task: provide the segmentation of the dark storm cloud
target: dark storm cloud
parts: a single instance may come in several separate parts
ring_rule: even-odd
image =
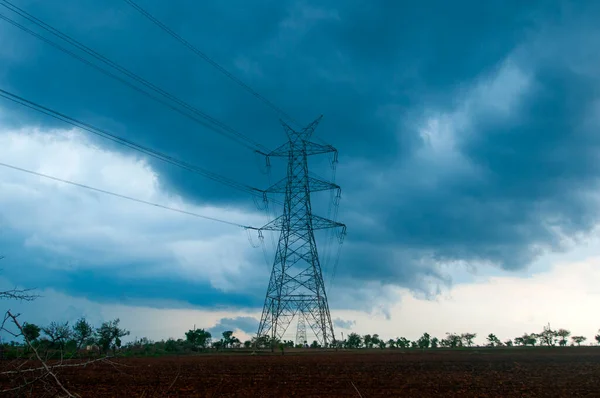
[[[415,9],[386,2],[334,2],[324,5],[284,1],[265,2],[249,11],[244,2],[222,2],[208,7],[190,2],[175,8],[156,2],[145,2],[145,6],[225,66],[305,124],[322,112],[327,118],[320,134],[340,148],[344,156],[377,157],[382,161],[412,148],[419,141],[413,136],[403,136],[399,147],[395,123],[382,109],[392,103],[407,107],[416,97],[395,99],[396,90],[443,92],[450,85],[461,83],[465,77],[493,66],[515,43],[513,36],[502,34],[513,31],[521,12],[503,11],[491,24],[492,7],[482,19],[476,7],[467,13],[431,7],[436,12],[429,14],[426,7]],[[132,138],[243,181],[258,182],[252,154],[245,150],[20,31],[11,28],[7,33],[21,38],[24,55],[20,61],[6,67],[5,84],[24,96],[53,106],[73,116],[95,120]],[[269,147],[279,144],[284,138],[275,114],[139,15],[124,3],[74,2],[63,3],[66,15],[44,2],[33,1],[23,6],[38,16],[107,56]],[[173,170],[160,167],[170,187],[194,196],[226,198],[236,193],[203,182]],[[460,15],[463,23],[478,22],[471,32],[462,32],[458,38],[466,53],[478,54],[479,58],[470,63],[449,53],[446,30],[455,29],[459,24],[449,24],[446,12]],[[241,58],[256,64],[259,72],[246,75],[235,66]],[[445,73],[434,68],[443,64],[453,67]],[[424,40],[436,44],[434,48],[417,44]],[[465,40],[476,31],[480,41]],[[485,56],[492,48],[498,48],[497,53]],[[496,26],[509,19],[499,32]],[[482,37],[480,27],[489,33]],[[91,25],[80,21],[95,21]],[[486,51],[472,51],[481,47]]]
[[[470,123],[455,149],[471,166],[482,171],[481,178],[468,178],[448,172],[431,184],[424,183],[444,170],[426,169],[410,162],[426,145],[418,131],[430,109],[442,113],[456,110],[465,91],[480,78],[492,75],[516,49],[534,39],[544,23],[569,25],[582,29],[575,20],[565,21],[557,4],[515,1],[462,2],[422,1],[419,5],[390,1],[340,1],[314,2],[268,1],[250,4],[244,1],[167,3],[147,0],[141,4],[228,69],[305,124],[321,113],[326,116],[316,133],[341,150],[338,183],[344,187],[340,216],[350,227],[335,285],[350,286],[358,280],[406,286],[431,294],[423,280],[449,281],[436,265],[440,262],[490,262],[508,269],[523,268],[542,251],[561,248],[562,238],[551,225],[569,236],[584,234],[597,222],[597,212],[589,197],[597,178],[598,137],[583,121],[595,101],[595,85],[559,62],[561,51],[543,60],[531,60],[531,87],[511,117],[490,119],[484,114],[469,115]],[[1,24],[2,34],[10,38],[11,48],[20,47],[19,57],[7,57],[0,69],[1,85],[19,94],[250,185],[266,186],[252,153],[178,115],[21,32]],[[275,114],[136,13],[123,2],[67,1],[58,6],[34,0],[18,3],[37,16],[270,148],[285,140]],[[242,194],[182,171],[156,164],[164,186],[194,201],[250,201]],[[571,7],[572,15],[592,14],[589,9]],[[21,123],[43,120],[28,113]],[[527,59],[519,64],[527,70]]]
[[[489,123],[486,118],[475,118],[470,130],[473,134],[457,148],[475,169],[482,171],[484,178],[445,179],[434,186],[395,190],[394,185],[405,188],[402,182],[394,179],[394,171],[388,172],[389,186],[384,195],[365,200],[359,204],[372,209],[371,215],[382,227],[360,235],[356,238],[373,242],[380,250],[365,243],[348,244],[346,260],[354,264],[354,276],[366,278],[373,273],[392,283],[397,281],[418,282],[418,277],[427,275],[442,278],[434,263],[463,261],[495,264],[507,269],[523,268],[543,252],[564,247],[564,240],[581,238],[598,223],[598,204],[592,193],[598,190],[600,143],[596,125],[590,125],[589,119],[596,114],[596,87],[589,85],[589,81],[571,72],[550,67],[540,70],[532,83],[532,90],[520,103],[517,118],[506,122],[496,121]],[[366,262],[369,267],[359,267]]]

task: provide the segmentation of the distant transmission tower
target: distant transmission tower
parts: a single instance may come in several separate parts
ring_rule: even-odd
[[[296,336],[296,345],[304,347],[305,344],[307,344],[307,341],[306,326],[304,314],[301,312],[299,312],[298,317],[297,329]]]
[[[282,122],[288,137],[288,142],[266,155],[268,157],[287,157],[287,176],[267,189],[266,193],[285,193],[283,214],[265,225],[261,230],[281,231],[258,330],[258,337],[269,336],[272,340],[281,339],[295,316],[300,315],[308,323],[322,347],[327,347],[336,342],[314,234],[314,230],[340,227],[345,235],[345,225],[312,214],[310,195],[311,191],[341,190],[336,184],[318,179],[309,175],[307,158],[312,155],[331,153],[337,156],[337,151],[333,146],[314,143],[309,140],[321,118],[320,117],[299,132]]]

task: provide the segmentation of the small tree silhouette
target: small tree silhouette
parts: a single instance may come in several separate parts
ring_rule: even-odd
[[[461,336],[461,338],[464,343],[467,347],[471,347],[473,344],[473,340],[476,338],[477,334],[475,333],[463,333]]]
[[[559,345],[564,347],[565,346],[567,345],[567,339],[571,334],[572,333],[568,330],[560,328],[556,333],[557,335],[558,336],[562,338],[559,341]]]
[[[572,336],[571,338],[576,345],[581,346],[579,345],[588,339],[584,336]]]

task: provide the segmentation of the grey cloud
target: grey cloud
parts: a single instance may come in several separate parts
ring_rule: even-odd
[[[208,330],[213,336],[213,338],[217,338],[225,331],[229,330],[234,331],[238,329],[246,333],[251,335],[256,333],[258,328],[259,320],[253,317],[238,317],[234,318],[223,318],[219,320],[217,324]]]
[[[563,249],[565,237],[582,237],[599,221],[593,196],[596,189],[598,144],[594,117],[598,76],[579,53],[578,70],[563,61],[578,45],[576,33],[557,41],[547,27],[562,24],[564,31],[577,31],[590,40],[593,25],[579,23],[596,10],[594,4],[571,6],[568,20],[557,6],[518,2],[466,2],[460,5],[431,0],[415,6],[388,1],[353,1],[318,2],[267,1],[254,4],[250,10],[246,2],[165,4],[149,0],[144,6],[303,123],[322,113],[326,116],[317,134],[341,149],[338,182],[344,190],[339,217],[349,228],[334,287],[344,289],[371,281],[378,286],[406,286],[425,296],[435,295],[438,284],[449,284],[452,276],[440,272],[439,263],[493,263],[506,269],[523,268],[544,251]],[[25,54],[17,60],[2,53],[1,83],[20,94],[105,127],[147,145],[254,186],[265,186],[267,181],[256,169],[254,155],[182,118],[13,29],[7,31]],[[44,2],[30,1],[22,6],[130,68],[271,148],[285,139],[275,114],[175,43],[125,5],[108,6],[93,1],[60,3],[67,15]],[[508,113],[491,118],[489,113],[466,109],[468,124],[455,126],[459,137],[453,149],[457,158],[442,162],[443,151],[423,160],[418,155],[428,146],[419,129],[429,115],[457,113],[467,90],[496,72],[510,56],[529,76],[532,86]],[[252,205],[247,197],[183,171],[156,164],[164,189],[184,195],[189,201]],[[13,124],[48,121],[32,114],[12,113]],[[94,25],[83,23],[101,10],[103,17]],[[357,299],[350,305],[363,308],[374,305]],[[359,294],[362,299],[383,293],[376,290]]]
[[[352,320],[344,320],[340,318],[336,318],[333,322],[335,326],[340,328],[347,329],[351,329],[356,323],[356,321]]]

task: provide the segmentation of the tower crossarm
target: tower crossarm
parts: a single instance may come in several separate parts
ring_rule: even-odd
[[[285,224],[285,217],[282,215],[269,222],[269,223],[265,225],[261,228],[258,228],[259,232],[260,230],[271,231],[280,231],[283,227]]]
[[[314,215],[312,215],[312,229],[315,230],[333,228],[338,228],[336,227],[342,228],[345,232],[346,226],[347,225],[335,221],[318,216]]]
[[[304,141],[304,150],[307,156],[320,154],[324,154],[328,153],[337,152],[336,148],[330,145],[324,145],[316,143],[309,141]]]
[[[290,151],[290,144],[291,143],[287,142],[273,150],[267,153],[257,150],[255,152],[262,155],[266,157],[287,157]]]
[[[347,225],[335,221],[318,216],[313,214],[311,217],[311,229],[316,230],[341,227],[345,231]],[[276,218],[267,224],[257,230],[270,231],[279,231],[286,225],[286,221],[285,214]],[[298,230],[306,230],[309,228],[300,224],[294,226]]]
[[[314,155],[330,153],[336,153],[338,152],[336,148],[330,145],[325,145],[316,143],[311,141],[301,140],[302,144],[296,143],[295,146],[302,145],[302,149],[306,154],[307,156]],[[257,150],[256,153],[260,154],[266,157],[288,157],[292,149],[290,141],[280,146],[269,153],[265,153]]]
[[[309,190],[314,192],[318,191],[331,190],[341,190],[340,186],[331,182],[308,176],[307,178],[309,186]],[[269,193],[285,193],[288,181],[288,177],[282,179],[264,191],[264,192]]]

